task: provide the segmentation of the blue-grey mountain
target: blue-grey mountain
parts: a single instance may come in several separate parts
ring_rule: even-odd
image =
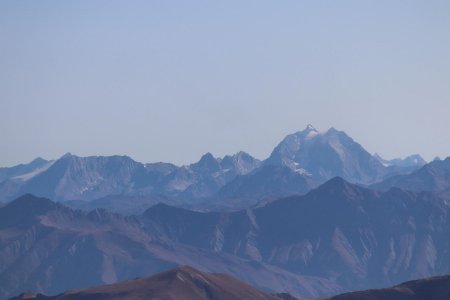
[[[324,132],[320,132],[310,125],[302,131],[289,135],[280,142],[266,160],[260,161],[244,152],[218,159],[208,152],[198,162],[184,166],[178,166],[168,163],[157,163],[145,164],[137,162],[126,156],[100,156],[80,157],[68,154],[55,161],[36,160],[30,164],[0,170],[0,202],[6,202],[28,193],[66,203],[74,207],[86,209],[102,207],[126,213],[132,213],[141,211],[159,202],[188,208],[206,210],[236,210],[267,202],[280,197],[305,193],[335,176],[339,176],[350,182],[361,184],[371,184],[399,174],[406,174],[422,167],[424,160],[417,155],[402,159],[387,161],[366,151],[363,147],[343,132],[332,128]]]
[[[353,185],[340,178],[334,178],[318,188],[302,196],[293,196],[269,202],[265,205],[233,212],[198,212],[161,204],[155,205],[140,215],[125,217],[99,209],[89,212],[77,211],[47,200],[28,196],[15,200],[0,209],[0,290],[2,297],[15,295],[27,290],[52,294],[67,290],[144,276],[178,265],[190,265],[201,270],[231,274],[256,286],[303,297],[324,296],[352,290],[387,286],[412,279],[450,273],[450,218],[449,203],[431,193],[416,193],[395,188],[380,192]]]

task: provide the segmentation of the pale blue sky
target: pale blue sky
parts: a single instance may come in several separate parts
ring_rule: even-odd
[[[388,159],[418,152],[427,159],[450,154],[450,1],[130,1],[58,1],[14,1],[0,1],[0,166],[9,166],[38,157],[56,158],[69,151],[79,155],[99,155],[126,154],[141,162],[167,161],[181,164],[195,161],[208,150],[218,157],[243,150],[259,158],[266,158],[272,149],[285,135],[302,129],[309,123],[322,130],[332,126],[345,131],[372,153],[377,152]]]

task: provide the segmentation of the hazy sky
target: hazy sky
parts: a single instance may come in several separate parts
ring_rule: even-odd
[[[69,151],[80,156],[126,154],[141,162],[167,161],[181,164],[195,161],[208,150],[217,157],[243,150],[264,159],[285,135],[303,129],[309,122],[322,131],[332,126],[345,131],[371,153],[377,152],[388,159],[420,152],[428,161],[437,155],[444,157],[450,155],[450,1],[260,1],[124,1],[34,1],[0,1],[0,166],[9,166],[38,157],[56,158]]]

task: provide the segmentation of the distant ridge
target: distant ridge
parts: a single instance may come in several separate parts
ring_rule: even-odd
[[[76,208],[88,209],[102,207],[124,213],[132,213],[143,210],[159,202],[201,210],[233,210],[245,208],[276,198],[293,195],[303,194],[336,176],[341,177],[350,182],[366,185],[376,183],[396,175],[408,174],[423,166],[424,160],[418,155],[387,161],[376,155],[372,155],[343,131],[332,128],[325,131],[319,131],[309,124],[305,129],[286,136],[274,149],[266,160],[261,161],[242,151],[222,158],[215,157],[209,152],[203,155],[198,162],[183,166],[178,166],[168,163],[154,163],[146,164],[135,161],[127,156],[97,156],[81,157],[68,153],[55,161],[36,160],[26,165],[21,165],[11,168],[0,168],[0,202],[7,202],[28,193],[66,203]]]

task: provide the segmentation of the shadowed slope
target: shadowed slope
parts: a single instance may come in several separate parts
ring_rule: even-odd
[[[332,297],[328,300],[439,300],[450,299],[450,276],[442,276],[438,277],[434,277],[406,282],[390,288],[380,289],[375,289],[348,293]]]

